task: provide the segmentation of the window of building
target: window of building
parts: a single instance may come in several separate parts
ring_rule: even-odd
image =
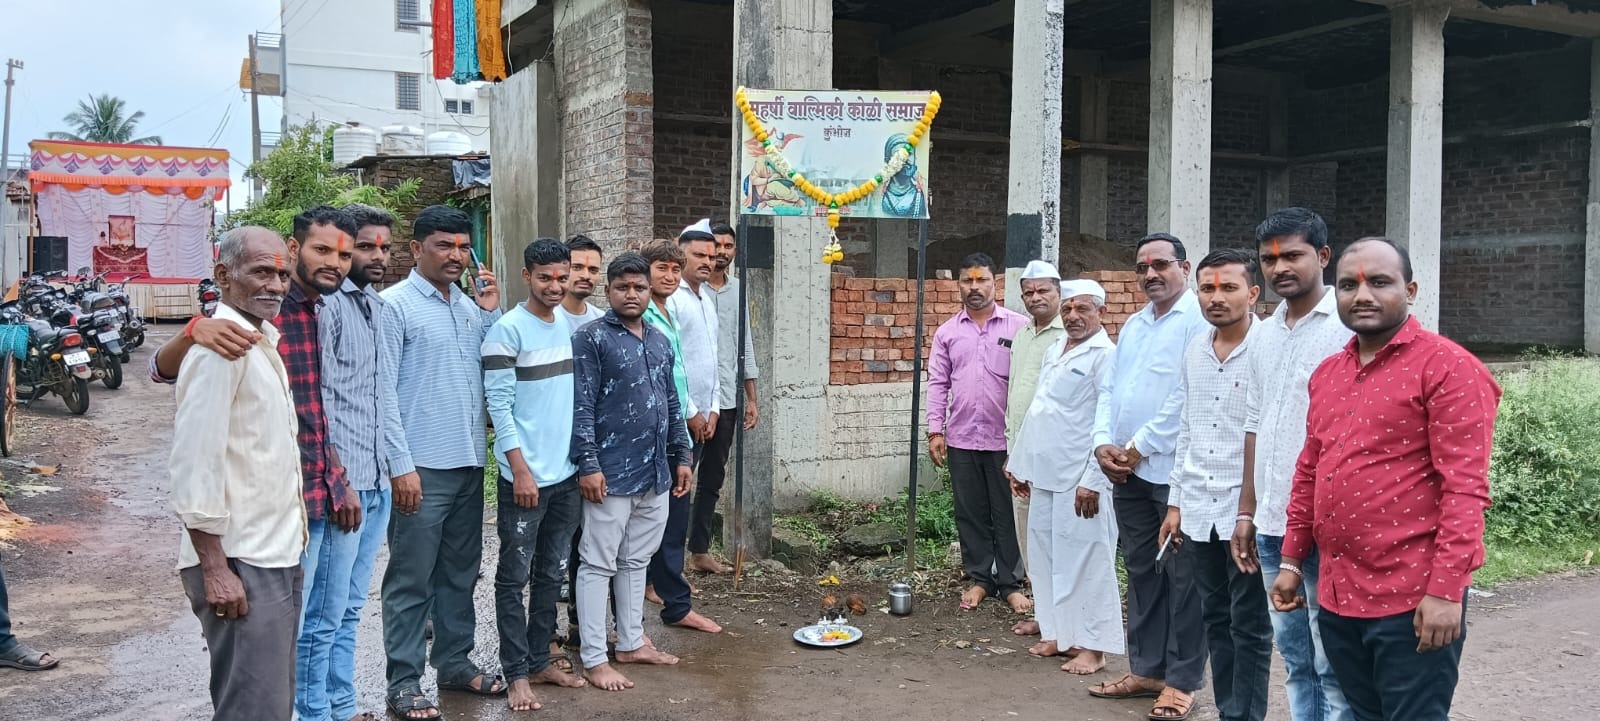
[[[470,115],[474,114],[474,103],[470,100],[459,100],[447,99],[445,102],[445,109],[447,113],[454,114]]]
[[[395,18],[397,31],[418,32],[417,23],[421,22],[419,0],[395,0]]]
[[[396,108],[400,110],[420,110],[420,95],[421,75],[416,73],[395,73],[396,87]]]

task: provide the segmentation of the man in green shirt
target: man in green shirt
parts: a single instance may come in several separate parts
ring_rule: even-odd
[[[1066,332],[1061,316],[1060,275],[1054,266],[1043,260],[1029,261],[1020,279],[1023,302],[1033,322],[1020,328],[1011,342],[1010,380],[1008,384],[1005,432],[1008,452],[1012,445],[1033,398],[1046,351]],[[1028,520],[1028,498],[1013,497],[1017,529],[1026,529]],[[1038,622],[1028,619],[1013,626],[1013,631],[1019,635],[1038,634]],[[1021,577],[1025,573],[1027,555],[1026,532],[1018,532],[1023,568],[1017,574]]]

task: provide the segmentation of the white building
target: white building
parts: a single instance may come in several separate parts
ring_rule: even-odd
[[[387,125],[400,124],[422,128],[424,132],[455,131],[469,135],[474,152],[490,150],[489,83],[476,82],[465,85],[432,78],[431,32],[425,12],[430,4],[425,0],[282,0],[281,22],[285,63],[283,109],[285,125],[355,122],[375,130]]]

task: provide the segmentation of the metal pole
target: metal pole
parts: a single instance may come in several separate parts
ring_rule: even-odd
[[[746,549],[745,543],[744,490],[744,418],[746,401],[744,380],[746,373],[744,348],[746,343],[748,318],[747,271],[747,253],[736,247],[736,264],[739,287],[737,300],[738,306],[735,385],[736,389],[735,419],[734,516],[734,589],[739,591]],[[747,242],[747,217],[741,214],[738,220],[738,242]]]
[[[252,165],[261,161],[261,134],[258,99],[259,95],[259,76],[257,58],[257,43],[255,34],[250,34],[249,39],[249,61],[251,113],[252,153]],[[252,202],[260,200],[261,192],[260,179],[252,179]]]
[[[917,527],[916,510],[921,421],[922,346],[924,333],[924,289],[926,273],[926,251],[928,232],[928,220],[918,220],[917,278],[916,283],[916,307],[914,341],[912,402],[911,413],[909,485],[907,507],[907,567],[908,577],[916,572],[915,560]]]
[[[14,71],[24,67],[23,61],[9,58],[6,63],[6,69],[3,130],[0,130],[0,205],[5,201],[4,194],[9,184],[10,176],[9,137],[11,121],[12,91],[14,83]],[[5,212],[0,214],[0,283],[9,278],[10,260],[12,250],[9,235],[11,219],[8,207]]]

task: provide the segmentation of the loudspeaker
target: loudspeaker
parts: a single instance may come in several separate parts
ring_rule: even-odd
[[[36,236],[33,240],[32,273],[45,273],[55,271],[67,272],[68,256],[68,238],[59,236]]]

